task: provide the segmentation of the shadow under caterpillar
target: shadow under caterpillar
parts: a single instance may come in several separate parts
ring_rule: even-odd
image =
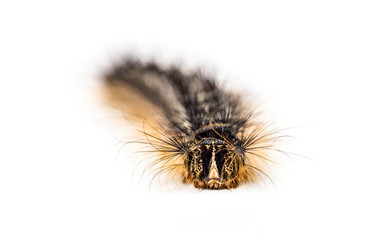
[[[156,176],[163,173],[185,183],[192,183],[198,189],[232,189],[244,183],[255,182],[269,177],[265,170],[271,160],[269,153],[272,150],[280,151],[275,148],[275,143],[279,137],[277,131],[269,130],[269,126],[257,120],[254,113],[241,95],[225,89],[213,78],[206,75],[199,71],[183,71],[176,67],[164,67],[152,61],[144,62],[132,58],[128,58],[108,70],[103,79],[103,86],[110,102],[113,106],[124,111],[128,120],[149,122],[151,127],[141,131],[146,141],[137,141],[151,147],[153,152],[157,154],[157,158],[149,165],[156,168]]]

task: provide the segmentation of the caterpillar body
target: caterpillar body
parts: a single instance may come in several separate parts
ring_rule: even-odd
[[[163,173],[185,183],[191,184],[200,189],[232,189],[244,183],[256,182],[265,178],[269,178],[265,170],[271,160],[268,152],[274,149],[274,145],[278,137],[275,131],[268,130],[268,125],[257,120],[253,110],[249,108],[241,95],[225,89],[213,78],[198,70],[192,71],[184,71],[177,67],[165,67],[153,61],[143,62],[129,57],[107,71],[103,78],[103,86],[114,106],[125,111],[127,120],[146,121],[151,123],[149,129],[145,128],[141,132],[145,140],[140,143],[150,146],[158,157],[149,165],[156,168],[156,175]],[[149,121],[151,115],[155,120]]]

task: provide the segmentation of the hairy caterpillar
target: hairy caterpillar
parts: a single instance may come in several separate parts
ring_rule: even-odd
[[[149,166],[156,168],[156,175],[163,173],[186,183],[193,183],[196,188],[203,189],[228,189],[235,188],[240,184],[261,180],[265,177],[269,178],[264,170],[270,161],[269,150],[275,150],[274,145],[279,136],[275,135],[279,132],[268,130],[268,125],[255,120],[254,111],[248,108],[241,95],[225,90],[215,79],[204,74],[200,71],[183,71],[176,67],[164,67],[153,61],[145,62],[129,58],[111,68],[103,77],[104,88],[114,106],[125,111],[127,120],[144,121],[150,122],[151,127],[142,131],[145,141],[139,141],[151,147],[158,156]]]

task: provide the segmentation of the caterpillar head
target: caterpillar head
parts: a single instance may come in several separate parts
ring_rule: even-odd
[[[162,173],[166,173],[170,180],[177,179],[183,179],[184,183],[192,183],[197,189],[230,189],[235,188],[240,184],[262,180],[264,182],[262,176],[269,178],[267,174],[262,170],[264,160],[269,160],[268,156],[264,150],[265,146],[259,144],[264,143],[268,143],[272,138],[266,138],[269,134],[259,136],[259,131],[256,130],[242,138],[230,141],[223,137],[210,136],[204,137],[199,136],[200,140],[196,139],[187,139],[182,135],[175,134],[168,131],[164,133],[158,132],[161,136],[158,137],[144,131],[144,133],[150,146],[154,147],[159,154],[159,158],[148,166],[154,168],[154,179]]]
[[[188,171],[188,182],[193,182],[196,188],[211,189],[218,189],[233,188],[237,187],[239,178],[239,168],[242,166],[241,159],[231,147],[227,145],[224,141],[216,139],[206,139],[192,147],[187,159],[186,160],[186,167]]]

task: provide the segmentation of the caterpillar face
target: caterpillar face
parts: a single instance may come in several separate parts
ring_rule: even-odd
[[[188,170],[187,182],[193,182],[196,188],[211,189],[235,188],[238,185],[236,181],[239,169],[240,160],[235,153],[225,142],[217,139],[206,139],[195,145],[190,152],[186,161],[186,167]]]

